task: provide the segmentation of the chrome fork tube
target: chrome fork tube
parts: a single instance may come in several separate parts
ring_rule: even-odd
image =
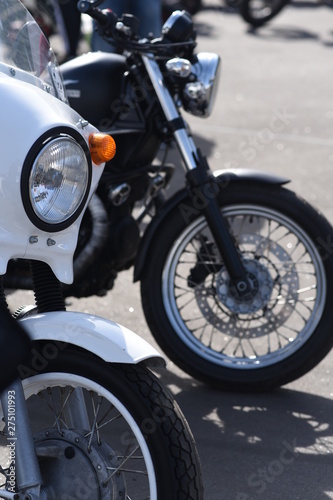
[[[11,458],[14,459],[14,467],[18,490],[23,491],[30,495],[30,498],[42,498],[40,488],[42,484],[42,478],[35,449],[23,388],[21,380],[17,380],[1,394],[1,403],[7,431],[7,445],[11,451]]]
[[[153,55],[142,55],[142,59],[163,111],[166,118],[170,123],[180,119],[180,115],[173,99],[163,82],[163,75]],[[174,131],[174,137],[185,164],[187,170],[192,170],[196,168],[198,163],[197,153],[197,149],[194,142],[186,130],[185,125],[181,128],[179,128]]]
[[[191,187],[195,189],[204,201],[201,211],[204,215],[211,230],[218,248],[225,263],[230,276],[240,296],[244,296],[251,291],[245,268],[236,248],[235,243],[230,234],[228,226],[221,213],[217,200],[216,195],[219,191],[214,179],[209,173],[208,165],[205,158],[201,156],[200,152],[196,147],[192,139],[187,132],[184,123],[168,90],[164,85],[162,73],[153,55],[142,55],[142,59],[157,96],[166,118],[174,131],[173,134],[187,170],[187,179]],[[215,196],[206,197],[205,190],[208,186],[211,190],[210,194],[215,192]]]

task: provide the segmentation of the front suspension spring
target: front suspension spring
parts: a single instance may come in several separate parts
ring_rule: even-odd
[[[42,313],[54,311],[65,311],[66,309],[64,297],[61,284],[54,274],[50,267],[46,263],[38,261],[31,261],[31,266],[35,299],[36,305],[39,313]]]

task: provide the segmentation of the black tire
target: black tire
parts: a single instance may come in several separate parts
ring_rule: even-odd
[[[200,465],[195,442],[184,416],[169,391],[163,388],[158,379],[144,365],[111,365],[85,353],[58,349],[60,345],[50,342],[41,349],[33,351],[34,362],[26,368],[21,366],[19,370],[24,379],[24,388],[31,414],[31,423],[37,448],[42,446],[43,456],[41,461],[42,475],[49,498],[62,498],[62,493],[68,498],[114,499],[119,498],[169,500],[203,499]],[[67,420],[72,411],[65,412],[66,406],[73,396],[67,398],[73,387],[83,387],[90,419],[89,428],[84,431],[78,426]],[[70,459],[64,464],[65,457],[47,459],[47,445],[53,446],[64,448],[64,454]],[[107,475],[116,468],[120,470],[102,488],[103,472]],[[72,481],[65,484],[58,473],[65,468],[68,477],[72,477]],[[42,371],[35,372],[36,364],[47,365]],[[76,487],[85,492],[85,496],[78,496]],[[156,485],[157,493],[153,493],[151,484]],[[37,393],[39,397],[38,407],[35,401]],[[46,411],[44,415],[42,406],[45,402]],[[110,488],[110,496],[105,488]]]
[[[202,7],[202,0],[182,0],[181,3],[182,7],[192,15],[196,14]]]
[[[192,15],[194,15],[201,9],[202,5],[202,0],[164,0],[162,3],[162,7],[163,19],[165,20],[176,10],[185,10]]]
[[[225,0],[225,2],[227,6],[232,8],[234,9],[239,8],[239,7],[241,4],[243,0]]]
[[[289,2],[289,0],[241,0],[239,7],[241,17],[249,24],[254,27],[259,27],[263,25],[269,21],[277,15]]]
[[[189,199],[172,211],[156,233],[148,255],[141,283],[141,294],[144,313],[151,332],[163,351],[181,368],[194,377],[208,384],[225,390],[244,391],[264,391],[286,384],[311,370],[329,351],[333,344],[332,326],[333,322],[333,266],[332,227],[321,214],[292,192],[280,187],[257,184],[233,183],[223,189],[219,196],[219,203],[235,237],[256,295],[247,301],[241,301],[236,296],[205,220]]]

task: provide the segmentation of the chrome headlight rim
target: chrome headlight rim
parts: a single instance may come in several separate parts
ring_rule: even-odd
[[[92,163],[89,148],[83,137],[80,133],[69,127],[55,127],[42,134],[33,145],[29,151],[24,162],[21,174],[21,198],[26,213],[31,222],[39,229],[43,231],[53,233],[61,231],[69,227],[79,216],[85,207],[90,191],[92,179]],[[36,160],[46,146],[58,139],[66,139],[66,138],[73,141],[78,144],[81,148],[87,161],[88,171],[88,175],[85,192],[79,204],[71,215],[63,221],[54,223],[45,221],[40,218],[34,209],[30,197],[30,176]]]
[[[215,53],[205,52],[199,52],[191,62],[192,66],[192,77],[190,81],[185,84],[183,91],[183,102],[184,110],[195,116],[205,118],[211,115],[218,89],[218,84],[221,71],[221,59],[219,55]]]

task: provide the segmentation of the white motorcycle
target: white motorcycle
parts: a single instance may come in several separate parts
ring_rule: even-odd
[[[103,171],[104,162],[111,159],[114,152],[114,140],[102,135],[68,106],[57,64],[48,43],[35,22],[18,0],[0,0],[0,55],[1,153],[0,175],[1,181],[0,214],[0,274],[5,275],[9,259],[23,258],[31,261],[36,303],[34,308],[22,308],[15,313],[16,321],[28,334],[32,343],[29,356],[17,366],[19,377],[1,393],[0,474],[0,497],[15,499],[101,499],[124,500],[145,499],[166,500],[203,498],[200,465],[195,443],[185,418],[170,394],[147,367],[164,364],[163,358],[145,341],[122,326],[91,315],[66,311],[60,283],[70,283],[73,278],[72,264],[82,215]],[[3,286],[0,292],[0,304],[8,308]],[[2,367],[11,366],[11,360],[2,353]]]

